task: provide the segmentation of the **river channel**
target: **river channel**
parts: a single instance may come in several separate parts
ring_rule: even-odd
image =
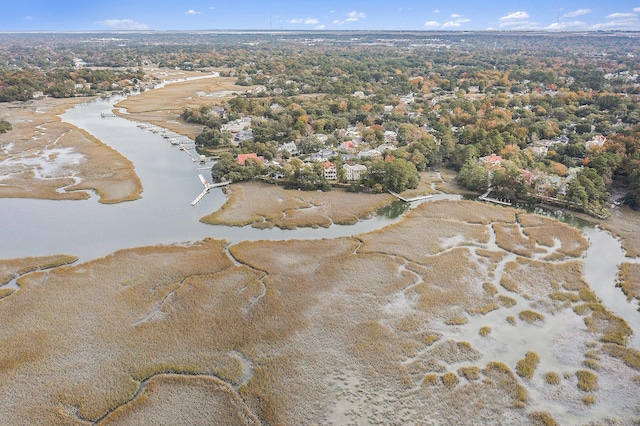
[[[13,258],[64,253],[79,256],[82,262],[102,257],[121,249],[151,245],[183,243],[200,240],[209,237],[228,240],[232,243],[250,240],[277,240],[330,238],[355,235],[378,229],[401,219],[395,215],[381,214],[349,226],[332,225],[328,228],[283,230],[277,228],[262,230],[249,227],[210,226],[199,222],[200,218],[220,208],[227,199],[221,189],[214,189],[195,206],[189,204],[203,189],[197,173],[210,177],[208,170],[199,170],[200,165],[191,158],[198,158],[195,152],[187,153],[174,146],[160,134],[138,126],[134,122],[118,117],[102,117],[101,113],[109,113],[122,96],[114,96],[107,99],[99,99],[71,108],[61,116],[64,121],[87,131],[118,151],[132,162],[144,188],[141,200],[110,205],[98,203],[96,195],[85,201],[62,201],[19,199],[0,199],[0,258]],[[580,226],[590,241],[590,246],[584,259],[585,278],[606,306],[629,323],[636,330],[629,345],[640,350],[640,314],[635,303],[630,303],[615,284],[618,265],[626,259],[619,241],[599,228],[580,223],[571,223],[575,226]],[[434,198],[458,198],[443,194]]]

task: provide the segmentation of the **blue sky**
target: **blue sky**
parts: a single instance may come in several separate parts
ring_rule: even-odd
[[[168,30],[264,29],[307,30],[552,30],[640,30],[640,0],[500,0],[492,1],[470,0],[447,1],[411,0],[334,0],[322,1],[246,0],[240,1],[196,0],[4,0],[0,17],[0,31]]]

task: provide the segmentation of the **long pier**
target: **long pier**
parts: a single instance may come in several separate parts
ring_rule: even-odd
[[[388,192],[392,195],[404,202],[407,203],[411,203],[411,202],[423,200],[433,198],[433,195],[427,195],[419,196],[411,198],[408,199],[403,197],[399,194],[389,190]]]

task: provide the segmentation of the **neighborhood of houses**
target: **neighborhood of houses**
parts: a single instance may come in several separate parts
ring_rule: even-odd
[[[342,175],[342,181],[353,182],[359,181],[368,169],[362,162],[368,159],[383,158],[398,148],[397,133],[389,130],[383,131],[385,141],[374,147],[365,141],[362,135],[370,127],[349,125],[346,129],[339,129],[334,134],[338,142],[333,140],[334,144],[328,144],[329,134],[315,134],[310,137],[316,139],[320,147],[317,151],[304,154],[298,145],[300,141],[291,141],[284,143],[278,148],[279,156],[270,161],[255,153],[238,154],[237,164],[245,165],[249,159],[257,161],[264,166],[273,166],[277,169],[283,167],[289,161],[295,158],[302,161],[303,166],[313,167],[314,163],[321,163],[324,178],[332,182],[338,181]],[[526,185],[538,194],[544,196],[564,195],[570,182],[582,168],[571,166],[563,176],[539,171],[521,170],[522,177]],[[222,125],[219,131],[231,134],[231,144],[236,147],[241,147],[243,143],[253,139],[252,121],[263,119],[259,117],[245,116]],[[565,134],[551,140],[538,140],[530,143],[527,148],[535,157],[544,158],[555,145],[567,145],[571,141]],[[490,173],[501,168],[504,160],[501,155],[493,154],[479,158],[478,162]],[[586,153],[602,147],[606,141],[606,136],[597,135],[585,143]],[[401,105],[410,110],[410,105],[414,100],[413,93],[401,97]],[[341,158],[343,173],[338,173],[338,167],[330,159]],[[211,112],[220,115],[225,114],[223,107],[215,107]],[[275,110],[282,107],[274,103],[271,108]],[[428,131],[432,130],[428,124],[424,124]],[[354,96],[363,95],[356,92]]]

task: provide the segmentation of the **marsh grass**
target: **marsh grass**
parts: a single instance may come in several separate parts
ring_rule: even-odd
[[[483,337],[487,337],[491,332],[491,327],[487,326],[482,326],[484,327],[481,327],[478,334]]]
[[[426,374],[423,380],[423,384],[426,386],[436,386],[439,382],[439,378],[437,374],[433,373]]]
[[[601,368],[601,366],[599,362],[593,359],[588,358],[590,359],[587,359],[583,360],[582,365],[587,368],[595,371],[599,371]]]
[[[202,218],[201,221],[208,224],[234,226],[243,226],[250,225],[257,228],[266,228],[277,227],[283,229],[327,227],[334,223],[348,225],[370,216],[378,209],[390,203],[394,198],[388,194],[355,194],[339,189],[328,192],[311,192],[287,190],[279,186],[258,182],[247,182],[233,185],[228,191],[229,197],[226,203],[218,210]]]
[[[497,245],[506,251],[530,258],[537,254],[543,254],[545,251],[541,248],[536,247],[534,240],[527,238],[521,234],[518,225],[511,223],[495,223],[492,225],[495,232]]]
[[[619,285],[622,289],[622,290],[629,300],[634,299],[640,299],[640,263],[623,263],[620,268],[617,285]]]
[[[11,161],[0,161],[0,175],[4,176],[3,183],[0,187],[0,198],[29,198],[59,200],[81,200],[90,198],[88,189],[98,194],[100,203],[114,203],[138,199],[142,190],[142,186],[131,162],[115,150],[104,144],[88,133],[62,121],[59,116],[68,108],[80,102],[86,102],[86,98],[76,98],[58,99],[50,99],[33,100],[19,108],[0,106],[0,115],[12,122],[13,130],[0,136],[0,146],[10,141],[14,148],[3,153],[3,158]],[[69,149],[82,158],[78,162],[63,164],[57,163],[57,155],[41,156],[45,150],[54,147],[58,149]],[[33,167],[25,167],[25,162],[34,159],[48,163],[49,171],[46,179],[37,179],[33,172]]]
[[[460,367],[458,370],[458,374],[462,377],[463,377],[469,381],[473,381],[480,380],[481,376],[480,375],[480,371],[479,367],[475,366],[470,366],[466,367]]]
[[[624,347],[619,345],[613,344],[608,343],[603,345],[602,348],[603,352],[607,354],[616,358],[622,359],[626,365],[632,368],[637,371],[640,371],[640,351],[632,348]]]
[[[591,395],[584,396],[582,400],[585,405],[593,405],[596,401],[595,396]]]
[[[507,323],[508,323],[513,326],[517,325],[516,324],[516,320],[514,316],[507,316],[506,319]]]
[[[517,216],[519,222],[523,227],[523,233],[532,240],[543,246],[550,247],[555,247],[556,240],[560,242],[560,246],[557,251],[544,257],[550,260],[558,260],[567,257],[580,257],[588,247],[588,243],[581,233],[580,230],[571,226],[543,216],[528,214],[521,214]]]
[[[579,261],[569,261],[556,264],[523,258],[509,262],[505,267],[505,272],[500,283],[507,290],[518,293],[529,300],[547,301],[553,295],[562,297],[565,293],[560,293],[561,288],[569,291],[584,290],[587,286],[582,275],[582,267]]]
[[[531,324],[532,323],[540,322],[544,321],[544,315],[534,311],[530,310],[524,310],[519,313],[519,316],[520,320],[524,321]]]
[[[460,381],[459,377],[454,373],[452,372],[446,372],[441,376],[441,380],[444,386],[448,388],[452,388],[456,386]]]
[[[525,379],[531,379],[533,376],[538,365],[540,361],[539,355],[534,352],[529,351],[525,354],[525,358],[517,362],[516,367],[516,373],[521,377]]]
[[[229,385],[217,379],[204,376],[162,375],[151,378],[139,397],[127,404],[120,407],[107,416],[101,423],[129,425],[138,424],[164,424],[169,419],[173,419],[178,423],[187,422],[191,423],[197,419],[207,423],[247,425],[256,425],[260,424],[259,420],[248,408],[244,402],[233,390]]]
[[[10,295],[14,293],[14,291],[13,289],[5,288],[4,289],[0,289],[0,299],[1,299]]]
[[[562,379],[560,375],[554,372],[547,372],[544,377],[545,378],[545,382],[550,385],[556,385],[560,384]]]
[[[495,296],[498,292],[498,290],[495,285],[489,282],[484,282],[482,286],[483,286],[483,290],[490,296]]]
[[[78,260],[78,256],[62,255],[53,255],[55,256],[33,257],[28,257],[24,258],[0,260],[0,286],[8,283],[13,279],[33,271],[49,269],[74,263]]]
[[[517,300],[511,297],[504,295],[498,295],[498,298],[500,302],[503,307],[508,308],[515,306],[517,304]]]
[[[518,383],[516,376],[510,368],[505,363],[497,361],[490,361],[482,371],[486,378],[497,384],[511,395],[513,403],[513,407],[520,409],[525,408],[529,401],[529,397],[525,387],[519,384]]]
[[[594,391],[598,389],[598,378],[597,374],[593,373],[592,371],[586,370],[576,370],[576,376],[578,380],[577,385],[578,389],[585,392],[590,392]]]
[[[589,331],[598,335],[601,342],[608,343],[614,343],[620,345],[625,346],[629,337],[634,332],[624,319],[616,316],[605,308],[600,302],[586,302],[573,307],[574,310],[577,314],[585,316],[584,321]]]
[[[557,426],[558,424],[557,422],[550,413],[537,411],[538,412],[533,412],[529,414],[529,416],[534,426]]]
[[[551,293],[550,292],[549,296],[552,300],[573,302],[572,303],[578,302],[582,299],[581,298],[578,294],[572,292],[560,291],[555,291]]]

